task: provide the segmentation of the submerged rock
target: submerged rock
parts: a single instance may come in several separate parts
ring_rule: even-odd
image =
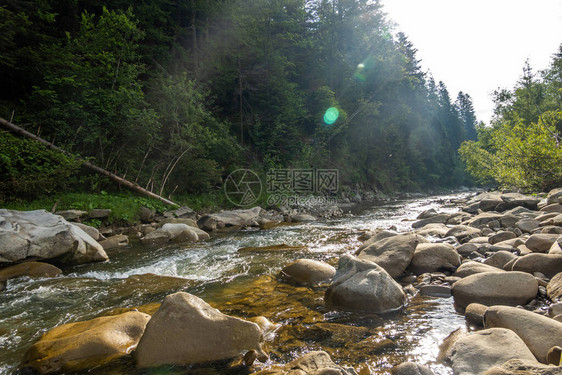
[[[32,262],[26,262],[0,269],[0,281],[7,280],[13,278],[24,276],[33,277],[54,277],[62,274],[62,271],[57,267],[47,263],[31,261]]]
[[[29,258],[38,259],[49,259],[56,258],[63,263],[78,264],[99,261],[104,261],[109,258],[100,244],[78,227],[68,222],[60,216],[51,214],[44,210],[30,211],[17,211],[0,209],[0,262],[9,263],[18,262]]]
[[[287,265],[281,270],[281,275],[287,280],[299,283],[310,284],[314,284],[331,280],[336,272],[335,268],[328,264],[323,262],[307,259],[299,259]]]
[[[345,255],[340,258],[337,271],[332,283],[326,292],[325,299],[327,306],[334,307],[349,311],[360,311],[376,313],[384,313],[394,311],[402,308],[407,302],[407,296],[397,282],[381,267],[375,263],[364,259],[360,259],[349,255]]]
[[[350,375],[355,374],[355,372],[339,366],[332,361],[328,353],[321,351],[312,351],[293,361],[282,367],[267,369],[253,374],[256,375],[309,375]]]
[[[167,296],[158,310],[153,316],[148,325],[135,353],[138,368],[152,367],[162,365],[186,365],[232,358],[252,349],[258,353],[258,359],[265,360],[267,357],[260,347],[262,332],[257,324],[237,318],[228,316],[213,308],[200,298],[184,292],[179,292]]]
[[[71,372],[90,369],[105,364],[130,353],[137,345],[150,318],[147,314],[133,311],[113,316],[103,317],[81,322],[65,324],[46,332],[25,354],[21,366],[23,368],[32,368],[41,374],[48,374],[62,372]]]

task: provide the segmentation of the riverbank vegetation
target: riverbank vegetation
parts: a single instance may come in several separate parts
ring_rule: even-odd
[[[525,65],[522,77],[512,90],[499,90],[495,92],[495,115],[491,126],[478,126],[478,140],[463,143],[459,151],[462,158],[466,163],[468,171],[480,182],[493,184],[497,186],[518,188],[527,191],[545,191],[562,185],[562,44],[553,58],[550,67],[544,71],[534,72],[529,64]]]
[[[66,150],[166,197],[204,196],[219,188],[230,172],[238,168],[250,168],[262,174],[271,168],[327,168],[340,170],[340,184],[384,191],[425,189],[465,184],[468,180],[456,151],[463,140],[475,139],[475,117],[470,96],[461,92],[454,100],[443,82],[437,82],[423,69],[407,36],[395,30],[378,2],[358,0],[308,1],[297,0],[205,1],[173,2],[161,0],[131,3],[119,0],[107,0],[104,7],[85,1],[64,2],[19,0],[1,5],[0,74],[4,83],[0,95],[0,115]],[[112,191],[105,179],[88,174],[67,158],[38,150],[31,152],[31,142],[11,139],[9,148],[0,148],[0,174],[10,176],[1,187],[0,200],[34,199],[58,191]],[[25,168],[14,168],[15,161],[25,163]],[[1,132],[0,137],[4,142],[10,135]]]

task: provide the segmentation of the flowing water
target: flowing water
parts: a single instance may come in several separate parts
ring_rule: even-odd
[[[298,225],[282,226],[267,230],[251,230],[220,234],[203,243],[157,247],[137,245],[109,252],[110,261],[66,268],[63,277],[38,279],[21,278],[10,281],[7,290],[0,294],[0,374],[12,374],[28,347],[46,331],[58,325],[121,312],[125,309],[140,306],[139,310],[152,313],[166,295],[178,291],[185,291],[197,295],[226,314],[247,318],[262,315],[280,326],[266,338],[265,347],[271,358],[263,367],[276,363],[285,363],[308,351],[321,349],[327,351],[337,363],[353,367],[361,374],[386,374],[393,365],[409,360],[430,365],[436,374],[450,374],[451,370],[435,362],[439,343],[453,330],[464,325],[464,318],[454,312],[453,299],[415,296],[404,311],[384,316],[326,311],[322,299],[326,286],[310,287],[290,285],[279,281],[276,277],[283,265],[299,258],[322,260],[335,265],[342,254],[353,251],[361,244],[357,239],[363,230],[396,226],[399,231],[408,231],[412,221],[420,212],[432,208],[445,212],[455,212],[457,208],[443,203],[459,195],[452,195],[400,201],[354,208],[353,213],[340,218]],[[125,358],[119,362],[93,371],[98,374],[136,374],[132,358]],[[207,374],[235,372],[232,368],[180,369],[167,368],[156,373],[181,374],[197,372]],[[262,251],[240,252],[240,248],[282,244],[305,247],[299,250],[267,252]]]

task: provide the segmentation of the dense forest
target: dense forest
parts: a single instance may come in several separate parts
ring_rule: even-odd
[[[463,143],[459,151],[469,171],[477,181],[496,186],[514,188],[526,191],[545,191],[562,185],[562,44],[553,56],[550,67],[536,74],[528,62],[524,66],[522,76],[513,89],[499,89],[494,93],[495,111],[491,126],[477,126],[478,141],[468,141]]]
[[[229,172],[242,166],[264,173],[271,168],[338,168],[342,185],[361,186],[384,191],[458,186],[469,182],[457,150],[464,140],[476,140],[476,120],[470,96],[460,91],[454,100],[443,82],[435,82],[416,56],[416,49],[404,34],[396,31],[379,1],[361,0],[141,0],[137,1],[109,0],[102,6],[92,0],[2,0],[0,8],[0,73],[2,81],[0,116],[63,148],[161,195],[199,193],[220,185]],[[0,195],[32,196],[83,183],[94,189],[100,184],[93,177],[78,173],[78,164],[63,156],[55,155],[5,132],[0,132]]]

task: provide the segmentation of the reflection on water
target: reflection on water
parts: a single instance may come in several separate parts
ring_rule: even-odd
[[[411,222],[420,212],[432,208],[447,212],[456,211],[451,207],[444,207],[441,203],[454,196],[443,196],[356,208],[350,216],[314,223],[279,227],[265,231],[253,230],[218,235],[204,243],[168,246],[161,248],[137,245],[108,253],[111,261],[72,267],[64,270],[65,276],[52,279],[12,279],[7,290],[0,294],[0,373],[10,373],[19,362],[25,351],[45,331],[61,324],[93,318],[114,309],[138,306],[161,301],[168,294],[178,291],[186,291],[197,295],[227,314],[248,318],[261,315],[280,325],[266,347],[271,356],[270,362],[286,362],[307,351],[321,349],[327,351],[336,362],[352,366],[363,373],[384,374],[392,365],[408,360],[429,364],[437,374],[451,374],[450,369],[433,363],[440,343],[450,332],[464,324],[463,318],[455,313],[450,299],[415,297],[403,312],[384,317],[327,311],[323,303],[324,287],[307,288],[280,283],[275,276],[284,264],[299,258],[310,258],[335,264],[341,254],[355,250],[360,243],[357,239],[361,231],[394,226],[401,231],[409,230]],[[305,248],[289,251],[261,252],[237,252],[241,247],[260,247],[282,243]],[[131,359],[124,360],[98,373],[127,374],[133,372]]]

